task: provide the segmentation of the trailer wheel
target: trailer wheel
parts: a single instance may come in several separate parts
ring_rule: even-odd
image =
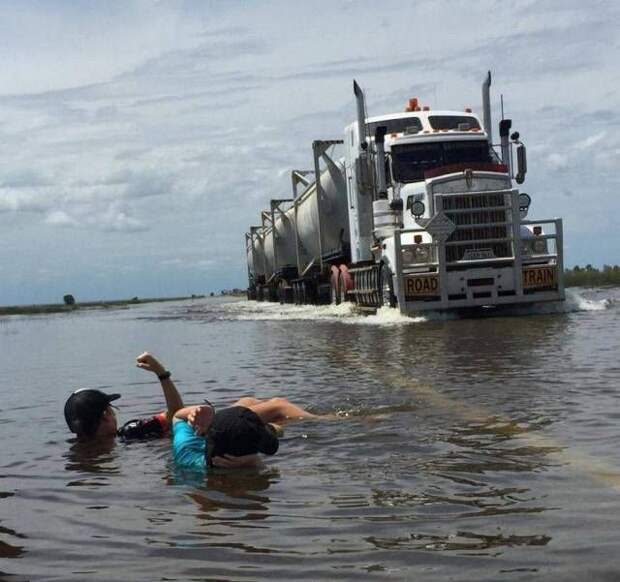
[[[296,306],[300,304],[300,296],[299,283],[294,281],[292,285],[293,289],[293,302]]]
[[[380,269],[380,274],[379,279],[380,285],[378,290],[379,294],[379,303],[380,307],[388,307],[395,308],[397,301],[394,292],[393,276],[389,268],[383,264]]]
[[[347,295],[354,287],[353,279],[346,265],[340,265],[340,271],[338,280],[339,288],[340,302],[343,303],[351,299]]]
[[[339,289],[336,288],[333,282],[332,282],[330,286],[330,304],[334,305],[338,305],[341,303]]]

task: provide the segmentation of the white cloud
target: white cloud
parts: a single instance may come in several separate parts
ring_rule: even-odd
[[[45,223],[56,226],[77,226],[78,224],[76,220],[63,211],[57,210],[55,211],[51,211],[45,218]]]
[[[479,107],[481,79],[488,68],[494,69],[493,100],[497,120],[499,94],[503,92],[506,110],[529,147],[528,187],[538,216],[565,214],[568,224],[582,224],[563,194],[567,190],[596,200],[598,213],[611,217],[617,207],[620,97],[614,89],[618,82],[617,6],[603,3],[595,10],[573,0],[520,5],[487,0],[461,8],[434,2],[405,3],[389,0],[380,6],[369,1],[349,5],[320,0],[315,3],[183,3],[134,0],[124,3],[70,3],[53,0],[43,4],[27,1],[0,5],[0,20],[5,26],[0,61],[4,74],[0,82],[0,218],[5,245],[0,250],[0,263],[9,266],[18,247],[24,256],[66,257],[68,241],[100,258],[96,271],[108,273],[109,289],[124,285],[121,268],[136,268],[135,286],[159,269],[177,269],[179,291],[187,292],[186,281],[204,281],[206,269],[215,287],[244,285],[243,234],[271,199],[290,196],[290,170],[312,167],[311,140],[342,137],[342,129],[355,115],[350,81],[355,77],[367,90],[369,114],[401,110],[406,98],[416,95],[434,107]],[[587,245],[592,233],[567,229],[567,236],[578,236],[573,248],[600,256]],[[371,51],[360,57],[360,39],[371,39]],[[609,233],[609,249],[619,248],[618,235]],[[488,35],[470,34],[483,21]],[[411,22],[426,22],[412,35]],[[86,266],[73,276],[88,279]],[[146,295],[148,290],[132,289],[129,295]],[[603,261],[617,262],[609,250]]]
[[[564,169],[568,167],[569,163],[568,155],[559,153],[550,153],[546,158],[546,164],[550,169],[555,171]]]
[[[578,150],[586,150],[591,148],[595,145],[603,140],[606,136],[607,132],[603,130],[585,139],[574,144],[574,148]]]

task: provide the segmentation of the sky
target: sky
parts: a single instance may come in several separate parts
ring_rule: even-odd
[[[620,177],[620,4],[614,1],[516,0],[465,2],[454,0],[315,1],[95,0],[0,0],[0,305],[59,302],[69,292],[79,301],[198,294],[247,285],[244,234],[272,198],[290,197],[290,170],[312,167],[311,143],[315,139],[338,139],[355,116],[351,81],[355,78],[366,91],[369,115],[402,111],[408,98],[416,96],[433,108],[481,111],[481,84],[488,69],[493,73],[492,98],[495,137],[502,94],[505,113],[528,147],[528,177],[521,189],[533,197],[529,218],[564,218],[565,264],[620,264]]]

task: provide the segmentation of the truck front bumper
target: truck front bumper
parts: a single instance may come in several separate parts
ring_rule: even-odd
[[[561,301],[565,299],[562,276],[557,264],[544,264],[542,265],[523,265],[520,280],[517,280],[515,266],[474,268],[444,272],[441,276],[437,273],[403,273],[396,282],[398,302],[401,313],[408,315],[435,310],[453,310],[482,307],[505,306],[557,301]]]

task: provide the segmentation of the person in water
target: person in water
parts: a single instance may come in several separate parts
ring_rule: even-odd
[[[205,470],[213,466],[224,468],[235,468],[260,466],[262,462],[259,453],[273,455],[278,451],[282,425],[295,420],[311,419],[321,418],[283,398],[278,397],[266,400],[244,397],[231,406],[217,412],[210,403],[186,407],[177,411],[174,416],[172,432],[173,436],[172,445],[175,464],[180,468]]]
[[[255,465],[259,458],[257,453],[273,454],[277,448],[277,436],[280,426],[292,420],[318,417],[285,399],[280,397],[263,400],[251,397],[241,398],[230,407],[216,413],[211,405],[200,405],[183,408],[183,401],[171,377],[171,373],[151,354],[145,352],[136,358],[137,367],[153,373],[158,377],[166,400],[167,410],[150,418],[129,420],[119,430],[115,411],[112,402],[120,398],[120,394],[107,394],[97,389],[83,389],[75,391],[66,402],[64,412],[67,426],[82,439],[109,439],[119,435],[125,439],[140,438],[153,438],[169,435],[173,419],[181,423],[175,432],[181,435],[197,437],[196,442],[179,437],[175,451],[189,451],[196,445],[202,445],[202,459],[208,459],[208,464],[224,467],[233,467]],[[207,451],[205,437],[209,432],[211,445]],[[268,435],[274,435],[275,442]],[[273,453],[268,452],[275,446]]]
[[[183,407],[183,400],[171,378],[171,373],[151,354],[144,352],[136,358],[136,366],[153,373],[158,377],[165,398],[167,410],[146,419],[133,419],[127,422],[119,430],[117,417],[112,402],[120,398],[120,394],[108,394],[99,390],[86,388],[77,390],[70,395],[65,404],[64,411],[65,419],[70,430],[81,439],[108,439],[118,436],[126,438],[148,438],[161,437],[170,434],[171,421],[176,411]]]
[[[271,423],[264,422],[254,411],[244,406],[231,406],[216,413],[211,405],[198,405],[178,410],[174,417],[172,446],[175,465],[180,468],[204,471],[213,466],[231,468],[258,466],[261,462],[258,452],[273,456],[279,448],[278,432],[280,428]]]

